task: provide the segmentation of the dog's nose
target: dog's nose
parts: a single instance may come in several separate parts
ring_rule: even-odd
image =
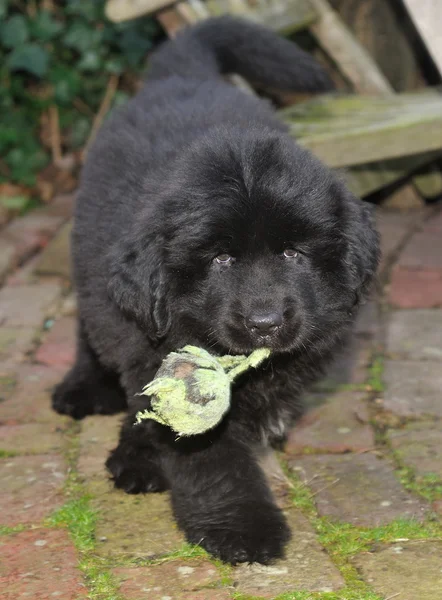
[[[246,326],[250,329],[261,335],[266,335],[273,332],[274,330],[282,324],[282,315],[276,312],[270,312],[266,313],[253,313],[246,318]]]

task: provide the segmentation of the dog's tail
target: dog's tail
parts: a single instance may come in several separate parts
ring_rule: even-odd
[[[325,71],[310,54],[303,51],[295,44],[279,36],[263,26],[235,17],[224,16],[210,19],[184,30],[173,40],[166,42],[152,57],[148,77],[154,80],[174,75],[195,79],[205,79],[221,74],[236,73],[242,76],[250,82],[269,88],[291,91],[322,92],[333,89],[333,84]]]

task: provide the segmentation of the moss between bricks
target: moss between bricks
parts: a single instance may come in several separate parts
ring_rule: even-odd
[[[82,427],[78,422],[74,422],[65,434],[66,442],[64,455],[69,467],[69,472],[64,489],[66,496],[71,497],[69,501],[57,510],[46,522],[46,526],[66,527],[69,531],[75,546],[80,554],[79,568],[83,571],[89,591],[88,598],[92,600],[124,600],[118,590],[118,583],[110,570],[113,566],[148,566],[175,559],[187,560],[204,558],[211,559],[201,547],[184,544],[179,550],[163,556],[159,559],[148,560],[124,558],[116,561],[112,558],[104,559],[94,554],[96,540],[95,535],[95,529],[97,518],[97,512],[92,508],[91,503],[92,495],[85,493],[85,487],[76,469],[79,453],[79,434]],[[222,585],[230,585],[232,568],[216,560],[210,560],[221,574]]]
[[[396,464],[397,472],[402,484],[408,490],[421,496],[431,503],[442,498],[442,480],[435,474],[427,473],[423,475],[419,475],[412,467],[405,465],[399,457],[397,452],[391,451],[391,454]]]
[[[19,524],[20,525],[12,526],[13,527],[0,525],[0,535],[8,535],[18,533],[26,530],[31,528],[27,525],[23,525]]]
[[[384,358],[381,354],[377,354],[373,356],[371,364],[369,368],[369,376],[367,380],[367,385],[370,390],[374,392],[381,393],[385,390],[385,386],[383,381],[384,365]]]
[[[0,449],[0,458],[7,458],[14,457],[19,455],[19,453],[11,450],[8,450]]]
[[[362,580],[358,572],[349,561],[359,553],[375,548],[379,544],[395,543],[398,539],[419,540],[442,540],[442,525],[438,522],[429,518],[423,523],[407,519],[398,519],[385,526],[374,528],[366,528],[356,527],[347,523],[333,522],[327,518],[318,516],[314,502],[314,496],[308,487],[282,463],[283,468],[290,482],[292,503],[306,515],[318,534],[320,541],[343,576],[347,586],[338,592],[322,593],[307,593],[299,592],[278,596],[276,600],[381,600],[379,596],[372,591],[366,582]],[[237,595],[236,600],[249,600],[246,596]]]
[[[388,544],[404,538],[418,540],[442,539],[442,526],[438,522],[429,520],[421,524],[410,520],[398,520],[386,526],[372,529],[358,528],[346,523],[336,523],[318,516],[311,491],[282,463],[291,487],[291,500],[309,519],[319,536],[320,541],[344,577],[347,586],[336,592],[297,592],[281,594],[274,600],[381,600],[362,579],[350,561],[356,554],[374,548],[378,544]],[[110,571],[115,564],[146,566],[176,559],[188,560],[204,558],[210,558],[204,550],[198,547],[185,544],[177,551],[153,560],[128,559],[118,560],[100,558],[94,555],[96,513],[91,506],[90,496],[85,493],[85,488],[77,474],[76,467],[79,451],[79,439],[80,425],[74,422],[65,433],[65,458],[69,466],[69,472],[65,486],[65,495],[70,499],[45,522],[46,526],[67,528],[80,555],[80,567],[84,573],[89,591],[88,597],[92,600],[123,600],[118,591],[118,584]],[[396,456],[396,462],[403,485],[430,500],[441,497],[442,493],[441,483],[429,475],[418,480],[412,470],[402,465]],[[372,365],[368,384],[375,393],[383,390],[382,378],[383,366],[382,357],[376,356]],[[223,585],[232,585],[232,567],[211,559],[221,574]],[[12,534],[24,530],[26,526],[19,525],[12,528],[0,528],[0,534]],[[231,596],[236,600],[256,600],[256,598],[233,591]],[[388,449],[383,438],[383,445]]]

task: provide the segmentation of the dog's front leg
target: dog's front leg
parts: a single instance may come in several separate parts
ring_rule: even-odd
[[[183,530],[189,542],[201,545],[210,553],[224,561],[232,563],[245,562],[257,562],[266,563],[283,555],[284,546],[290,537],[290,532],[280,509],[275,505],[263,474],[247,444],[233,438],[227,428],[220,432],[216,430],[212,433],[176,441],[169,451],[162,451],[162,465],[171,489],[172,504],[178,524]]]

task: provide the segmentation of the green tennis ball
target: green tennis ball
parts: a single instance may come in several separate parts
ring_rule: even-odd
[[[179,437],[197,435],[205,432],[216,426],[230,408],[231,384],[237,376],[251,368],[255,368],[270,355],[270,350],[263,348],[257,350],[248,356],[227,356],[216,357],[201,348],[193,346],[185,346],[182,350],[170,353],[164,360],[153,381],[144,387],[141,394],[151,396],[151,410],[138,411],[135,422],[139,423],[146,419],[152,419],[173,429]]]

